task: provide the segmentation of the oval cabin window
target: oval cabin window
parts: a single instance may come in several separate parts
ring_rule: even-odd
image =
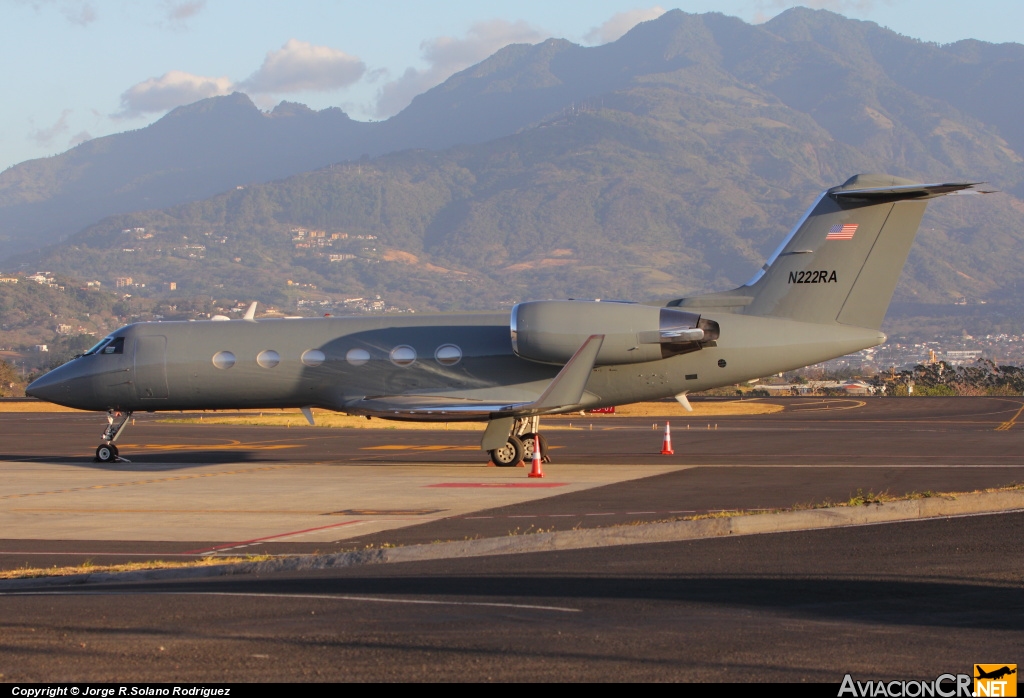
[[[212,359],[213,365],[219,369],[227,369],[232,367],[236,361],[235,355],[229,351],[220,351],[215,354]]]
[[[269,369],[277,366],[280,362],[280,355],[275,350],[264,350],[257,355],[257,362],[261,367]]]
[[[417,354],[413,347],[406,345],[401,345],[394,348],[390,353],[390,358],[393,363],[398,366],[408,366],[415,362]]]
[[[458,363],[463,356],[461,348],[453,344],[446,344],[439,347],[435,352],[435,360],[440,364],[444,366],[452,366]]]
[[[348,351],[346,355],[346,361],[353,366],[361,366],[367,363],[371,358],[370,354],[366,349],[355,348]]]
[[[304,352],[301,356],[301,362],[305,365],[311,367],[315,367],[324,363],[326,359],[325,353],[319,350],[312,349]]]

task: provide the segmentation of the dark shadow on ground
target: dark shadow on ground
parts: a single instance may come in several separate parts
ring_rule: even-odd
[[[1019,617],[1024,608],[1024,597],[1017,586],[909,580],[866,580],[827,578],[788,578],[715,576],[654,578],[571,576],[532,577],[528,576],[502,577],[482,575],[441,577],[432,576],[337,578],[307,578],[277,579],[273,584],[273,593],[393,596],[424,598],[465,598],[502,603],[550,603],[554,605],[577,605],[608,600],[657,601],[771,611],[817,619],[854,621],[892,625],[924,625],[937,627],[1019,631]],[[103,587],[103,592],[154,593],[180,592],[184,594],[204,592],[268,593],[265,580],[225,581],[178,584],[151,584],[141,587]]]

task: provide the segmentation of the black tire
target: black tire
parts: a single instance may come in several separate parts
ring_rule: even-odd
[[[95,456],[97,461],[106,463],[113,462],[117,459],[117,448],[112,444],[102,444],[97,447]]]
[[[542,462],[546,463],[550,462],[550,458],[547,441],[543,434],[529,433],[519,437],[523,444],[524,451],[523,458],[524,462],[531,463],[533,458],[534,440],[539,436],[541,448]]]
[[[505,446],[488,452],[492,462],[499,467],[513,467],[522,462],[524,450],[522,441],[517,436],[510,436]]]

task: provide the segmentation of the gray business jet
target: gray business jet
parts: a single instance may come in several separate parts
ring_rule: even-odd
[[[550,300],[519,303],[508,313],[272,319],[255,319],[255,303],[241,320],[137,323],[120,328],[84,354],[37,379],[27,388],[28,395],[73,408],[108,412],[108,425],[95,456],[102,461],[118,460],[116,442],[134,411],[184,411],[299,407],[312,424],[311,407],[398,420],[487,422],[480,446],[497,466],[515,465],[532,454],[540,416],[672,397],[687,406],[686,394],[806,366],[884,343],[880,327],[929,198],[955,193],[982,192],[977,183],[923,184],[886,175],[859,175],[822,193],[750,282],[733,290],[654,303],[595,300]]]

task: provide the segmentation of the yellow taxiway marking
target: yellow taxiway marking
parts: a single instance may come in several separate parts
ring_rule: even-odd
[[[235,449],[256,450],[274,450],[300,447],[300,444],[277,444],[243,443],[240,440],[222,444],[137,444],[119,444],[120,447],[164,451],[195,450],[231,450]]]
[[[479,450],[479,446],[459,446],[437,445],[377,445],[379,446],[361,447],[360,450],[406,450],[429,451],[440,451],[444,450],[451,451],[475,451]]]
[[[217,472],[192,474],[142,480],[76,487],[46,491],[14,494],[0,496],[0,500],[5,500],[38,496],[53,495],[119,487],[144,485],[204,478],[260,472],[265,471],[296,468],[296,465],[281,465]]]
[[[823,400],[822,403],[809,403],[814,406],[793,405],[788,408],[792,412],[815,411],[830,409],[833,410],[842,410],[857,409],[866,405],[865,401],[845,399],[840,399],[836,400]],[[843,406],[831,407],[831,405],[835,405],[841,403],[851,403],[855,404]]]
[[[360,450],[380,450],[405,451],[480,451],[479,446],[461,446],[439,445],[406,445],[391,444],[387,445],[382,445],[366,447],[360,447]],[[550,446],[548,450],[562,448],[562,446]]]
[[[1000,424],[995,430],[999,431],[1003,431],[1010,430],[1016,423],[1018,419],[1024,411],[1024,404],[1022,404],[1020,409],[1015,413],[1013,417],[1009,420]]]
[[[253,515],[288,515],[321,516],[334,515],[333,512],[297,510],[279,510],[215,509],[155,509],[133,508],[79,508],[57,507],[15,507],[5,510],[10,512],[29,513],[91,514],[191,514],[208,515],[240,514]]]

